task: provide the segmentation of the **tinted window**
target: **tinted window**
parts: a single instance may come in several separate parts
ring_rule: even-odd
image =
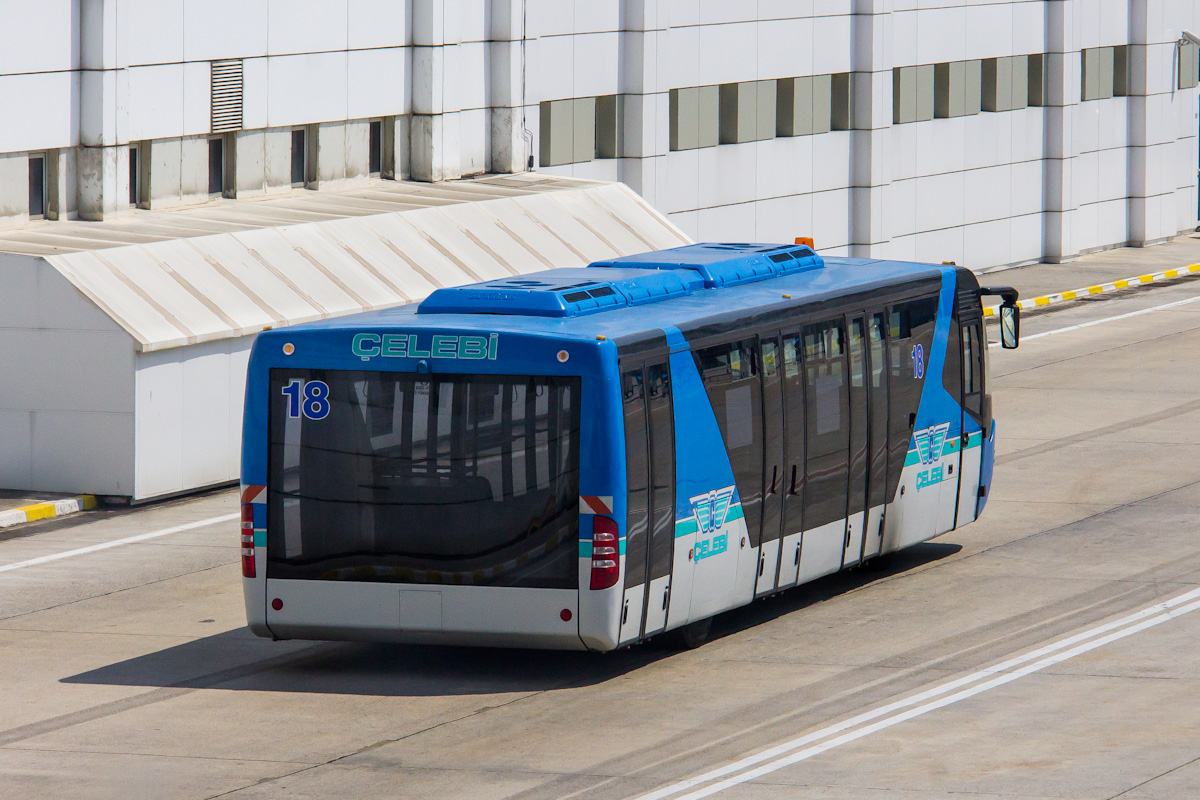
[[[985,390],[985,372],[986,342],[983,336],[981,321],[975,321],[963,327],[963,361],[964,377],[963,381],[964,407],[982,426],[983,408],[983,398]]]
[[[754,339],[746,339],[735,343],[723,344],[696,351],[695,359],[723,437],[741,500],[751,544],[757,547],[759,538],[762,471],[761,410],[760,386]]]
[[[650,578],[655,579],[669,574],[673,552],[675,512],[675,496],[673,415],[669,371],[666,364],[647,366],[648,398],[650,423],[652,463],[652,493],[651,502],[653,525],[650,546]]]
[[[802,331],[807,407],[807,444],[806,481],[803,520],[806,531],[845,517],[848,485],[849,407],[844,332],[840,322],[832,321],[805,327]]]
[[[268,577],[279,578],[573,588],[578,584],[579,379],[519,376],[422,376],[406,373],[276,369],[271,371],[268,513]]]
[[[889,309],[890,368],[888,489],[887,496],[889,502],[893,501],[910,443],[923,386],[930,348],[932,344],[939,298],[935,295],[892,305]]]
[[[646,564],[649,468],[645,389],[642,368],[624,373],[622,377],[627,483],[626,566],[625,586],[630,587],[645,583]]]

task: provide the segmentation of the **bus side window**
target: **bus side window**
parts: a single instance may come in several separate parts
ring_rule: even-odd
[[[974,321],[963,327],[963,360],[964,376],[963,380],[964,406],[971,415],[982,424],[983,406],[983,397],[985,390],[985,360],[986,346],[981,329],[982,321]]]
[[[652,470],[651,518],[653,525],[650,535],[651,563],[649,576],[651,580],[670,574],[673,551],[675,512],[675,459],[673,414],[668,365],[664,363],[647,366]]]
[[[643,375],[642,368],[623,373],[622,377],[627,485],[626,564],[625,588],[634,587],[645,582],[646,562],[649,470],[647,424]]]
[[[754,338],[748,338],[737,342],[717,345],[695,351],[695,358],[724,441],[743,509],[750,545],[758,547],[761,527],[761,512],[763,445],[762,440],[761,385]]]

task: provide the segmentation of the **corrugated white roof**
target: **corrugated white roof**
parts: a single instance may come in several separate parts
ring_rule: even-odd
[[[152,240],[134,244],[105,243],[72,252],[43,253],[44,259],[131,334],[144,352],[254,333],[263,329],[406,303],[424,298],[436,288],[568,266],[690,243],[686,236],[623,184],[560,182],[540,176],[536,183],[551,190],[521,192],[498,198],[482,180],[428,188],[429,206],[394,211],[359,195],[334,198],[340,214],[326,197],[320,221],[264,227],[262,213],[281,207],[258,205],[255,223],[221,220],[243,229],[206,235],[139,230],[135,235]],[[105,231],[73,222],[94,241]],[[196,213],[172,223],[182,228],[197,220]],[[2,236],[0,250],[19,249]]]

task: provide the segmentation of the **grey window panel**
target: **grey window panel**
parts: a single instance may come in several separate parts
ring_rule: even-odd
[[[1104,96],[1103,71],[1103,66],[1101,62],[1101,51],[1106,48],[1089,48],[1082,51],[1082,100],[1086,101],[1099,99]]]
[[[721,85],[719,97],[720,128],[719,141],[723,144],[738,143],[752,141],[756,138],[757,120],[757,90],[754,82],[742,82]]]
[[[780,79],[777,84],[776,135],[783,137],[811,134],[811,113],[812,79],[808,77]]]
[[[816,134],[825,133],[831,131],[832,115],[832,75],[827,75],[813,76],[812,109],[812,133]]]
[[[1099,72],[1100,90],[1099,99],[1107,99],[1113,97],[1114,79],[1114,47],[1100,47],[1099,52]]]
[[[1022,55],[1009,58],[1012,72],[1010,108],[1014,110],[1027,108],[1028,104],[1028,58]]]
[[[1198,65],[1200,65],[1200,46],[1187,43],[1178,47],[1179,74],[1178,81],[1179,89],[1190,89],[1200,85],[1200,76],[1198,76]]]
[[[719,105],[719,87],[715,85],[709,85],[698,88],[698,114],[697,147],[709,147],[719,145],[719,122],[720,118]]]
[[[921,121],[932,120],[934,116],[934,65],[930,64],[916,67],[916,120]]]
[[[1126,45],[1121,45],[1113,48],[1113,96],[1123,97],[1129,94],[1129,80],[1128,49]]]
[[[893,68],[893,124],[901,124],[916,121],[916,67],[910,67]]]
[[[982,107],[982,61],[978,59],[961,62],[963,69],[964,95],[964,115],[971,115],[980,114]]]
[[[620,158],[622,149],[623,113],[623,95],[607,95],[596,98],[595,158]]]
[[[756,140],[772,139],[776,136],[777,80],[763,80],[755,82],[756,106]]]
[[[699,90],[695,88],[685,88],[681,89],[672,89],[669,94],[669,146],[672,151],[695,149],[698,145],[699,103]]]
[[[983,60],[981,70],[982,81],[981,104],[982,111],[999,112],[1013,110],[1013,67],[1011,58],[993,58]]]
[[[539,163],[544,166],[554,166],[572,163],[574,151],[573,110],[575,104],[574,100],[542,101],[539,106],[540,114],[540,152]]]
[[[851,130],[853,126],[853,78],[852,73],[839,73],[831,76],[831,126],[833,130]]]
[[[595,158],[596,144],[596,97],[574,99],[573,122],[573,156],[572,161],[576,163],[589,162]]]
[[[966,115],[966,98],[965,61],[935,64],[935,118],[952,118]]]
[[[1044,69],[1045,59],[1043,54],[1028,55],[1028,73],[1027,92],[1028,106],[1033,107],[1043,106],[1045,102],[1044,81]]]

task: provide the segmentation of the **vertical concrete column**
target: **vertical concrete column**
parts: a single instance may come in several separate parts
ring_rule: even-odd
[[[1074,167],[1078,152],[1073,125],[1081,94],[1081,59],[1076,32],[1075,3],[1070,0],[1045,0],[1046,53],[1044,59],[1044,93],[1043,228],[1043,257],[1050,263],[1059,263],[1074,259],[1078,254],[1075,232],[1077,205],[1073,193]]]
[[[127,32],[118,14],[119,0],[79,0],[80,100],[79,118],[80,150],[78,161],[78,208],[80,217],[90,220],[100,220],[111,214],[128,209],[128,156],[124,99],[127,95],[127,77],[124,42]]]
[[[619,178],[657,207],[666,194],[666,187],[658,184],[657,175],[664,170],[670,142],[670,89],[675,87],[664,85],[660,76],[659,59],[671,56],[659,50],[665,45],[670,3],[665,0],[620,0],[618,84]]]
[[[1183,174],[1196,175],[1196,147],[1194,138],[1186,151],[1191,162],[1190,169],[1174,162],[1178,154],[1176,117],[1184,117],[1185,127],[1194,135],[1195,90],[1176,90],[1178,47],[1175,39],[1180,34],[1163,19],[1164,9],[1162,0],[1131,0],[1130,11],[1128,129],[1129,243],[1135,246],[1146,246],[1164,241],[1182,229],[1194,225],[1196,206],[1194,192],[1186,192],[1183,209],[1177,208],[1176,185]]]
[[[410,151],[411,175],[414,180],[439,181],[461,177],[459,154],[460,97],[459,76],[462,65],[456,56],[459,37],[459,21],[462,14],[472,12],[459,0],[412,0],[412,118],[410,124]]]
[[[526,80],[522,67],[523,40],[526,34],[525,0],[493,0],[490,6],[487,52],[490,70],[488,93],[490,136],[489,166],[492,172],[509,173],[525,171],[532,153],[532,136],[529,117],[529,107],[525,91]]]
[[[851,128],[851,153],[852,167],[850,252],[852,256],[867,257],[886,256],[892,233],[887,221],[887,206],[890,195],[891,173],[887,144],[893,119],[892,38],[892,22],[893,0],[855,0],[852,19]]]

